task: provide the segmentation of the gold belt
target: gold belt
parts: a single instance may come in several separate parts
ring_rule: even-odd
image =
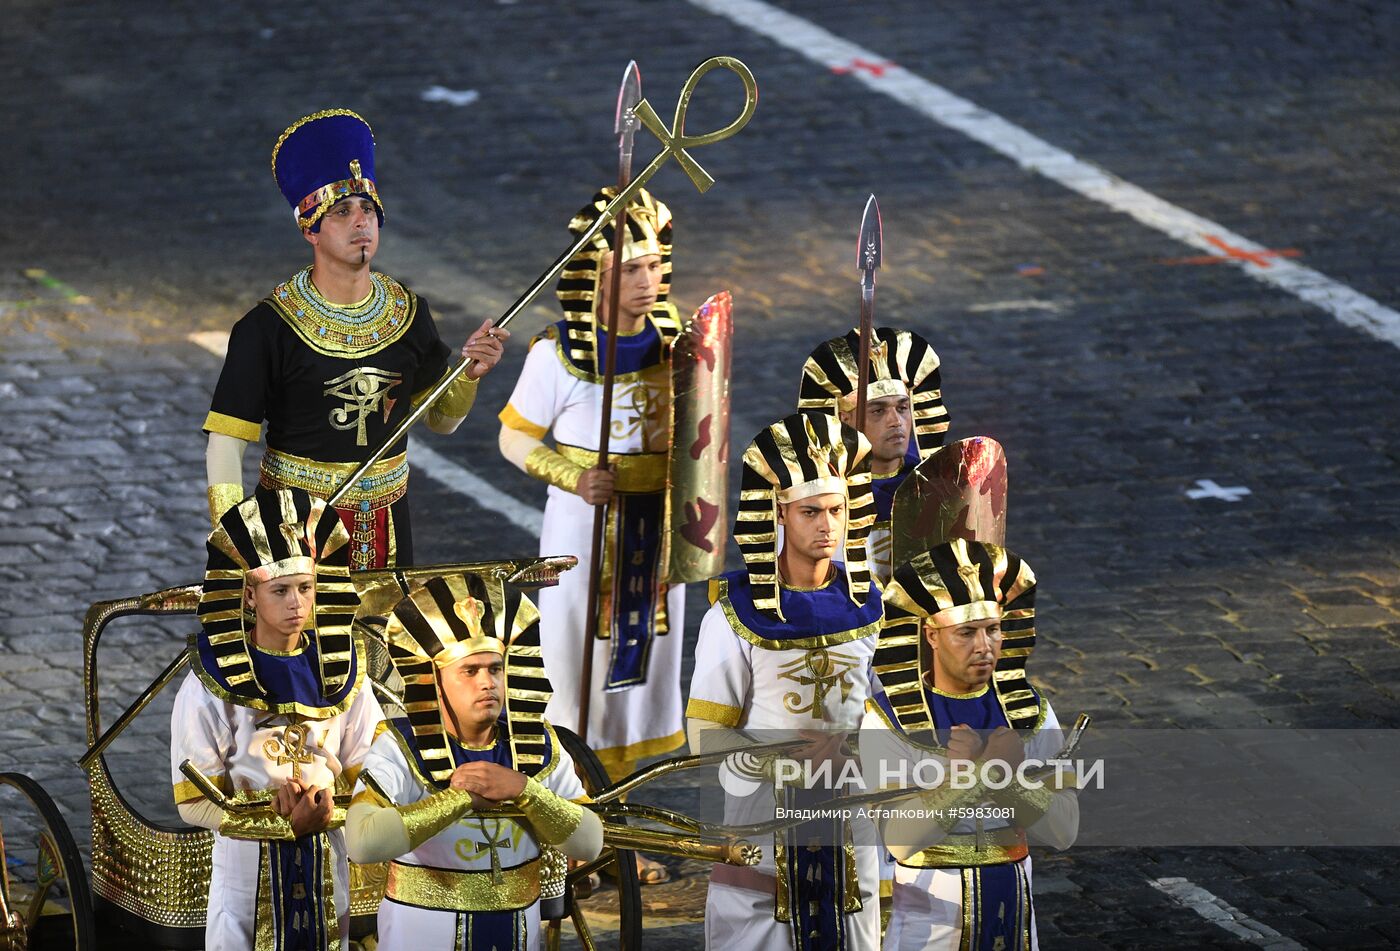
[[[317,497],[328,498],[358,467],[358,463],[322,462],[268,448],[261,461],[261,484],[268,488],[300,488]],[[338,507],[352,509],[366,513],[386,507],[401,498],[406,491],[409,471],[405,452],[372,465],[368,472],[349,489]]]
[[[491,871],[460,871],[406,864],[395,861],[390,863],[385,896],[401,903],[428,909],[465,912],[518,910],[529,906],[538,899],[540,892],[540,862],[538,858],[501,871],[501,881],[493,884]]]
[[[1024,829],[1003,828],[983,833],[980,837],[973,834],[948,835],[936,845],[921,851],[900,862],[902,866],[922,869],[995,865],[1018,861],[1026,857],[1028,851]]]
[[[615,490],[624,493],[648,493],[664,491],[667,483],[667,464],[668,458],[666,453],[608,453],[608,466],[615,474]],[[557,451],[571,462],[584,468],[592,468],[597,465],[598,451],[560,443],[556,445]]]

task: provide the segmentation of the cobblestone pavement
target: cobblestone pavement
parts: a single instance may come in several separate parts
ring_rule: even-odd
[[[306,256],[266,169],[271,142],[291,118],[330,105],[353,106],[375,125],[387,219],[381,265],[430,298],[449,339],[501,309],[565,246],[564,221],[611,177],[610,108],[621,65],[633,56],[663,117],[692,66],[710,54],[736,54],[752,67],[763,92],[756,119],[739,137],[696,153],[719,183],[702,197],[672,168],[654,182],[678,216],[675,297],[684,310],[723,286],[734,290],[738,326],[734,442],[791,408],[802,355],[852,322],[857,300],[850,248],[866,192],[877,191],[884,214],[886,255],[877,304],[881,322],[920,329],[940,351],[953,437],[990,433],[1007,447],[1013,480],[1009,542],[1034,565],[1043,591],[1034,674],[1064,716],[1089,711],[1102,726],[1385,728],[1400,726],[1400,474],[1397,446],[1400,352],[1227,265],[1166,264],[1198,253],[1050,182],[853,81],[686,3],[393,5],[393,9],[155,2],[58,4],[14,0],[0,42],[0,85],[11,121],[0,148],[11,212],[0,241],[0,551],[0,767],[39,778],[87,841],[79,630],[88,603],[196,580],[203,561],[202,418],[219,363],[187,335],[225,329]],[[1270,246],[1390,307],[1400,306],[1398,7],[1392,4],[1302,0],[1232,4],[916,2],[796,4],[785,8],[1174,203]],[[1367,948],[1400,945],[1396,829],[1378,829],[1374,849],[1079,849],[1035,858],[1039,926],[1045,948],[1232,948],[1247,940],[1170,899],[1150,882],[1180,876],[1301,946]],[[419,472],[412,489],[422,563],[534,552],[528,532]],[[457,435],[423,443],[532,506],[543,493],[496,455],[494,413],[508,396],[529,334],[553,314],[549,293],[520,319],[507,363],[483,383],[476,412]],[[103,710],[115,710],[164,665],[191,622],[118,622],[102,643]],[[166,695],[113,747],[112,767],[146,811],[165,816]],[[688,862],[676,884],[648,890],[654,931],[668,947],[699,947],[704,868]],[[691,132],[722,125],[735,107],[736,83],[706,79],[686,120]],[[1237,503],[1186,496],[1199,479],[1252,490]],[[463,108],[421,98],[432,85],[480,94]],[[689,638],[703,606],[693,591]]]

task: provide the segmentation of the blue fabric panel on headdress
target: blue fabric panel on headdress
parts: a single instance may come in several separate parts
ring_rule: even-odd
[[[635,373],[661,362],[661,337],[652,321],[647,320],[642,330],[632,335],[619,335],[616,354],[617,374]],[[603,321],[600,317],[595,340],[598,366],[605,366],[608,334],[602,327]],[[555,324],[561,340],[569,340],[567,321],[560,321]]]
[[[470,762],[490,762],[511,768],[510,729],[508,720],[503,713],[496,725],[496,742],[487,750],[470,750],[449,735],[449,744],[454,760],[454,766],[460,766]],[[420,775],[426,776],[431,773],[421,754],[411,722],[405,717],[390,719],[391,726],[405,742],[413,756]],[[549,732],[545,731],[543,737],[544,743],[543,762],[549,763],[553,756]]]
[[[958,699],[950,698],[926,689],[925,696],[933,721],[938,731],[938,740],[941,745],[947,745],[949,727],[958,724],[964,724],[978,731],[989,731],[1009,725],[994,690],[989,687],[981,696],[969,699]]]
[[[896,492],[917,463],[917,457],[911,463],[906,456],[906,461],[897,473],[889,477],[872,479],[871,485],[876,508],[876,522],[886,522],[890,520],[892,512],[892,506]]]
[[[325,707],[337,704],[356,686],[358,654],[352,650],[350,671],[343,687],[333,696],[324,696],[319,681],[318,648],[313,635],[305,650],[290,656],[269,654],[251,646],[249,652],[257,681],[265,690],[261,696],[250,682],[235,687],[228,684],[217,663],[206,632],[201,630],[196,639],[202,666],[209,676],[231,693],[252,698],[261,698],[273,704],[295,703],[315,707]]]
[[[881,593],[876,584],[870,586],[865,605],[857,606],[849,597],[843,563],[832,562],[836,575],[829,584],[817,591],[796,591],[779,587],[780,606],[787,621],[782,621],[758,610],[753,603],[748,571],[743,569],[721,575],[727,582],[728,600],[738,618],[756,635],[765,639],[779,641],[841,633],[878,622],[883,616]]]
[[[304,198],[326,185],[351,178],[350,162],[358,159],[362,178],[374,180],[374,144],[370,127],[362,120],[353,116],[333,115],[312,120],[297,128],[281,145],[276,157],[276,176],[280,190],[292,208],[296,209]]]

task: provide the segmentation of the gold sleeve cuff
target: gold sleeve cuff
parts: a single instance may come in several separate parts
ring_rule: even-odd
[[[296,838],[289,820],[285,817],[278,815],[269,805],[255,809],[249,810],[227,811],[219,827],[219,833],[230,838],[261,840],[281,840],[292,841]]]
[[[261,424],[236,417],[211,411],[207,416],[202,428],[205,432],[218,433],[242,440],[249,443],[258,443],[261,438]]]
[[[536,439],[542,439],[548,431],[548,427],[539,425],[526,418],[515,409],[511,404],[507,403],[503,410],[498,414],[498,418],[507,428],[524,433]]]
[[[242,486],[235,483],[219,483],[208,486],[207,495],[211,524],[216,529],[221,518],[228,510],[243,501],[244,493]]]
[[[1014,824],[1020,828],[1029,828],[1049,810],[1055,791],[1047,785],[1037,789],[1014,785],[993,792],[993,800],[999,805],[1012,807],[1015,811]]]
[[[525,462],[525,470],[528,475],[569,492],[575,493],[581,476],[585,470],[547,446],[538,446],[527,455]]]
[[[940,786],[926,791],[919,797],[923,804],[938,817],[935,821],[946,832],[951,830],[962,818],[952,812],[963,807],[972,807],[987,800],[987,791],[979,781],[967,789],[958,789],[947,786]]]
[[[447,789],[436,793],[420,801],[398,808],[410,843],[410,850],[415,849],[459,819],[471,806],[471,794],[464,790]]]
[[[532,777],[527,779],[524,790],[514,801],[524,814],[539,840],[548,845],[557,846],[569,838],[577,828],[582,818],[583,807],[561,797],[547,789]]]
[[[474,403],[477,391],[477,380],[470,379],[463,373],[457,377],[433,403],[431,407],[431,412],[441,418],[458,419],[466,417]],[[429,392],[425,391],[414,398],[413,402],[416,407]]]
[[[742,710],[734,706],[692,697],[687,704],[685,712],[685,717],[703,720],[719,724],[726,727],[736,727],[742,718]]]

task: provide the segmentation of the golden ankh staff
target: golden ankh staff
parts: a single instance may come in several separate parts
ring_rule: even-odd
[[[651,177],[673,157],[701,194],[714,185],[714,180],[687,151],[727,139],[742,129],[750,120],[756,108],[758,93],[755,79],[747,66],[734,57],[718,56],[704,61],[693,71],[681,90],[671,127],[667,128],[646,99],[639,101],[634,111],[642,124],[657,137],[663,148],[650,164],[610,201],[587,230],[542,273],[492,325],[492,329],[503,328],[531,303],[546,286],[555,279],[565,266],[638,192]],[[719,67],[737,75],[743,84],[746,102],[736,120],[718,130],[698,135],[685,135],[684,120],[695,89],[701,78]],[[346,494],[408,431],[457,378],[477,362],[472,358],[463,358],[453,365],[418,405],[370,455],[336,489],[327,500],[332,505],[338,504]]]

